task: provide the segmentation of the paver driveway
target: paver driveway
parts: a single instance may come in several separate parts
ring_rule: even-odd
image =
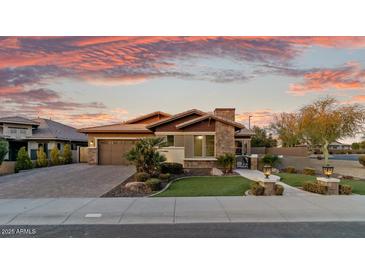
[[[134,166],[94,166],[86,164],[73,164],[67,165],[36,169],[12,175],[0,176],[0,198],[41,198],[64,197],[99,197],[119,184],[132,175],[135,171]]]

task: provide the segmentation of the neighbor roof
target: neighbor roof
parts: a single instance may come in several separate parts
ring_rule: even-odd
[[[85,134],[78,132],[76,128],[60,123],[54,121],[49,119],[38,118],[33,120],[35,122],[40,126],[34,131],[32,135],[29,139],[44,139],[57,140],[70,141],[87,142],[87,137]]]
[[[23,117],[17,116],[12,116],[8,117],[4,117],[0,118],[0,123],[4,123],[19,124],[28,125],[39,126],[39,123],[29,119]]]
[[[220,117],[212,114],[206,114],[206,115],[190,120],[180,124],[176,125],[176,128],[180,129],[193,124],[203,121],[207,119],[212,119],[235,127],[239,129],[241,129],[246,128],[242,124],[226,119]]]
[[[245,128],[244,128],[240,130],[235,133],[235,137],[239,137],[250,136],[255,135],[255,134],[252,130]]]
[[[117,123],[119,124],[114,124],[102,126],[85,128],[78,130],[81,132],[87,133],[94,132],[101,133],[108,132],[129,133],[150,133],[152,132],[148,129],[147,129],[145,124],[133,124]]]

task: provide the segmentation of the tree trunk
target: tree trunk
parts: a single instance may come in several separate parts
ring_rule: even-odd
[[[327,166],[329,164],[328,159],[329,159],[329,155],[328,146],[329,144],[327,140],[324,140],[325,142],[323,146],[322,145],[323,156],[324,154],[325,166]]]

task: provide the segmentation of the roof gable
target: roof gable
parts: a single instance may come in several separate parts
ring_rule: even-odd
[[[171,115],[167,113],[159,111],[157,111],[144,115],[128,120],[123,123],[128,124],[149,124],[154,123],[163,119],[165,119],[171,117]]]
[[[241,129],[245,128],[245,126],[239,123],[229,120],[222,118],[212,114],[206,114],[206,115],[190,120],[180,124],[176,125],[176,128],[181,129],[200,122],[211,119],[217,121],[233,126],[237,129]]]
[[[156,122],[148,125],[147,127],[148,129],[152,129],[158,126],[173,122],[174,121],[191,115],[202,116],[206,115],[206,113],[202,111],[196,109],[193,109],[183,112],[177,114],[162,120]]]
[[[39,126],[39,123],[29,119],[23,117],[17,116],[13,116],[9,117],[4,117],[0,118],[0,123],[18,124],[23,125],[28,125]]]

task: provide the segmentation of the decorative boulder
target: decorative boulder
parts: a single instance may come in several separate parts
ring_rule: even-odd
[[[146,183],[140,182],[129,182],[124,186],[127,191],[140,193],[144,193],[148,192],[149,188],[144,184]]]
[[[220,169],[216,168],[212,168],[211,171],[211,175],[214,176],[222,176],[223,174],[223,173]]]

